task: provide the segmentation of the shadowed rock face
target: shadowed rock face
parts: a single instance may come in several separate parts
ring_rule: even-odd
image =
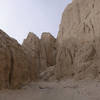
[[[10,37],[5,33],[1,30],[0,31],[0,89],[7,88],[19,88],[24,84],[30,81],[34,81],[39,79],[39,75],[42,70],[46,70],[49,66],[57,64],[56,63],[55,61],[56,57],[56,49],[55,45],[56,39],[49,33],[43,33],[41,40],[34,34],[33,33],[29,33],[28,37],[24,41],[22,45],[22,46],[18,44],[18,42],[14,39]],[[46,64],[42,61],[45,60],[42,58],[45,58],[46,62]],[[46,65],[46,68],[44,66]]]
[[[42,34],[40,42],[41,46],[40,57],[40,61],[41,59],[40,63],[41,61],[41,70],[43,70],[50,66],[52,66],[56,64],[56,39],[49,33],[45,33],[47,32],[43,33]]]
[[[88,77],[91,78],[97,78],[99,77],[100,63],[99,65],[100,59],[100,53],[99,49],[100,41],[100,8],[100,1],[98,0],[73,0],[73,2],[66,7],[63,14],[57,39],[57,56],[56,61],[57,65],[56,70],[56,75],[58,79],[65,77],[69,78],[74,77],[77,79],[83,79]]]
[[[0,89],[7,88],[18,88],[22,85],[30,81],[30,71],[31,71],[30,69],[32,65],[31,66],[30,60],[30,58],[29,60],[26,54],[21,46],[22,45],[19,45],[17,41],[10,37],[5,33],[1,30],[0,31]],[[35,80],[35,76],[34,76],[35,74],[33,70],[34,75],[33,73],[34,78]]]
[[[47,69],[45,68],[49,68],[47,67],[52,66],[56,64],[56,39],[49,33],[43,33],[40,40],[35,34],[31,33],[30,32],[27,38],[28,39],[25,39],[22,45],[22,46],[25,50],[28,55],[30,55],[31,59],[32,60],[34,64],[33,65],[35,66],[36,70],[36,74],[38,74],[37,76],[40,74],[38,73]]]
[[[92,40],[95,38],[93,37],[98,37],[98,36],[100,37],[99,33],[100,31],[99,24],[100,24],[99,20],[100,18],[99,11],[100,1],[98,0],[85,0],[85,2],[82,0],[74,0],[72,3],[67,6],[67,8],[65,8],[62,18],[62,19],[59,32],[58,36],[59,42],[59,43],[63,40],[65,40],[69,38],[75,38],[82,41],[82,40],[87,41]]]
[[[56,39],[49,33],[45,32],[44,34],[43,32],[40,40],[35,34],[31,33],[29,33],[27,38],[24,41],[22,45],[22,46],[24,49],[24,50],[29,58],[30,59],[31,59],[33,67],[32,65],[31,70],[31,79],[32,81],[32,76],[34,76],[33,73],[35,68],[35,76],[37,76],[37,79],[48,81],[56,79],[55,78],[55,69],[54,71],[55,67],[54,66],[56,65]],[[52,65],[53,67],[51,67]],[[49,67],[51,68],[48,68]]]

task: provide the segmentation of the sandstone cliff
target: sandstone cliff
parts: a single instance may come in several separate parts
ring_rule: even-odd
[[[31,56],[31,60],[33,60],[34,65],[36,69],[36,74],[40,75],[39,74],[39,73],[45,70],[50,66],[52,66],[56,64],[56,39],[49,33],[45,32],[44,34],[43,32],[40,40],[35,34],[31,33],[30,32],[27,38],[28,39],[25,39],[22,45],[22,46],[25,50],[27,54]]]
[[[59,80],[65,78],[65,79],[72,78],[79,80],[87,78],[92,79],[100,79],[100,8],[99,10],[100,2],[99,0],[73,0],[73,2],[66,7],[63,13],[62,20],[60,26],[58,35],[56,40],[50,33],[47,32],[43,33],[40,40],[34,33],[29,33],[27,38],[23,42],[22,46],[14,39],[10,37],[4,32],[0,30],[0,80],[0,89],[7,88],[19,88],[21,85],[26,83],[30,81],[43,80],[50,81],[58,79]]]
[[[73,0],[73,2],[66,7],[63,14],[57,39],[57,56],[56,60],[57,62],[56,75],[58,79],[60,79],[64,77],[69,78],[73,78],[73,77],[77,79],[92,78],[92,79],[97,78],[100,76],[99,74],[100,70],[100,46],[99,48],[100,42],[100,8],[100,1],[98,0]]]
[[[35,67],[31,65],[31,62],[29,58],[28,60],[28,58],[22,47],[18,43],[16,40],[10,37],[4,32],[1,29],[0,32],[0,89],[7,88],[18,88],[22,85],[30,81],[30,75],[31,77],[30,72],[31,71],[30,68],[33,67],[33,68]],[[33,71],[34,81],[35,79],[35,70],[33,70]]]
[[[31,80],[34,80],[34,73],[35,71],[35,75],[37,79],[39,78],[40,66],[40,41],[38,37],[33,33],[30,32],[27,37],[23,42],[22,46],[25,52],[26,53],[28,58],[30,59],[31,63],[31,74],[30,72],[31,76]]]
[[[41,47],[40,56],[40,61],[41,59],[40,63],[41,61],[41,66],[42,70],[45,70],[47,67],[52,66],[56,64],[56,39],[49,33],[45,32],[44,34],[43,32],[40,40]]]

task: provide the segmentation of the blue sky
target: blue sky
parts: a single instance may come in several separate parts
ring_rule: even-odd
[[[61,20],[61,16],[64,9],[67,5],[67,4],[71,2],[71,0],[0,0],[0,29],[2,29],[8,34],[12,37],[18,40],[18,42],[22,43],[23,39],[27,36],[29,32],[33,32],[38,36],[40,37],[41,33],[44,32],[48,32],[52,33],[56,38],[58,30],[59,29],[59,25]]]

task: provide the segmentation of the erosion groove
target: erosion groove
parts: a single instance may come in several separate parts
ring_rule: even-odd
[[[9,75],[9,85],[11,88],[12,84],[12,80],[14,67],[14,62],[13,53],[11,49],[9,47],[10,57],[10,63],[11,63]]]

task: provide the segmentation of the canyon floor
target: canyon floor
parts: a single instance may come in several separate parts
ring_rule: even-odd
[[[100,81],[94,80],[84,80],[80,81],[68,80],[63,80],[65,81],[57,82],[45,82],[31,83],[27,85],[26,85],[20,89],[18,90],[6,90],[0,91],[0,100],[100,100]]]

